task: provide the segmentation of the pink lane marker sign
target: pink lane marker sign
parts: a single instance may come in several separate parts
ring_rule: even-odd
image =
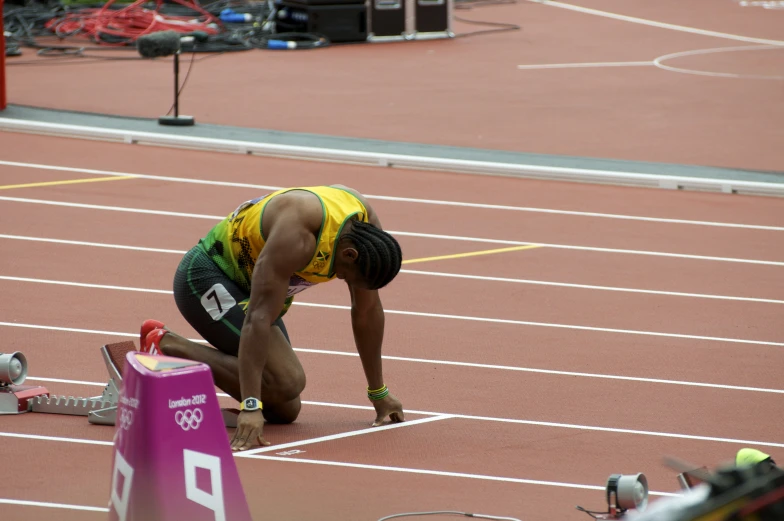
[[[123,374],[123,387],[119,400],[115,431],[109,521],[252,521],[245,495],[235,463],[209,367],[204,364],[165,356],[151,356],[133,350],[127,354]]]

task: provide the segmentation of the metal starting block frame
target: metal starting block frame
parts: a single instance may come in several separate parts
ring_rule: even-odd
[[[122,387],[122,375],[127,353],[138,350],[132,341],[119,342],[121,343],[106,344],[100,348],[101,355],[110,376],[101,396],[92,398],[52,395],[35,397],[29,400],[28,405],[29,412],[78,416],[87,416],[89,423],[101,425],[115,425],[117,408]],[[230,428],[236,428],[238,409],[221,409],[225,425]]]
[[[100,349],[101,354],[109,375],[109,380],[100,397],[92,398],[53,395],[36,397],[29,401],[29,412],[82,416],[86,416],[91,424],[110,425],[115,424],[117,406],[122,385],[122,374],[120,361],[124,363],[126,353],[137,350],[133,342],[128,341],[119,343],[103,345]]]

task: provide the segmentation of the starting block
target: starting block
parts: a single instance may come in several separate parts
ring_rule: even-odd
[[[9,414],[31,412],[77,416],[86,416],[90,424],[115,426],[118,406],[122,389],[123,373],[127,355],[138,350],[132,340],[104,345],[99,349],[109,377],[101,395],[97,397],[79,397],[50,394],[46,387],[36,386],[10,385],[0,388],[0,414]],[[239,410],[231,408],[221,409],[224,425],[229,428],[235,428]],[[21,383],[26,375],[26,366],[13,383]],[[26,365],[26,361],[21,353],[13,354],[21,360],[21,365]]]
[[[87,416],[89,422],[93,424],[108,425],[115,425],[117,406],[122,385],[122,374],[121,369],[117,362],[123,360],[122,356],[136,349],[132,342],[123,342],[101,346],[100,351],[109,375],[109,380],[100,397],[90,398],[52,395],[48,396],[39,396],[31,400],[30,411],[42,413]]]

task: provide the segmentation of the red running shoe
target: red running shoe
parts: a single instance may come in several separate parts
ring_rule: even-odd
[[[165,328],[164,324],[161,322],[153,319],[149,319],[144,321],[141,327],[140,332],[140,350],[144,350],[146,339],[149,333],[155,329],[161,329]]]
[[[156,328],[148,333],[142,346],[140,351],[152,355],[164,355],[160,347],[160,341],[167,332],[169,331],[163,328]]]

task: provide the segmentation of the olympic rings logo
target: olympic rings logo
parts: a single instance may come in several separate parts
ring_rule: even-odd
[[[120,425],[122,429],[127,430],[129,429],[133,421],[133,412],[127,409],[123,409],[120,416]]]
[[[177,411],[175,415],[175,422],[185,431],[198,429],[203,419],[203,414],[200,408],[196,408],[193,410]]]

